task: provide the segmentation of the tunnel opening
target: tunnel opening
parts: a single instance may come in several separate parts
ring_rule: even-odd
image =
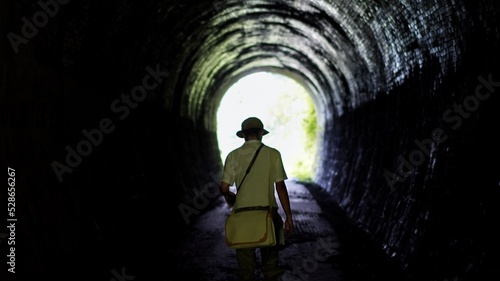
[[[266,129],[271,132],[262,139],[265,144],[278,149],[282,154],[284,164],[289,178],[302,181],[314,181],[317,159],[319,129],[316,106],[311,98],[311,93],[295,79],[283,74],[271,71],[257,71],[242,77],[229,86],[222,97],[217,109],[217,139],[219,147],[221,161],[223,162],[229,152],[242,144],[242,139],[236,136],[235,132],[241,128],[241,121],[250,116],[256,116],[262,120]]]

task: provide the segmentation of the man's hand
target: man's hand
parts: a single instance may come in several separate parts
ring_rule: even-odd
[[[220,192],[224,197],[227,204],[231,207],[234,205],[235,195],[236,197],[235,193],[234,193],[229,190],[230,186],[228,183],[222,182],[221,183],[220,188]]]
[[[294,227],[292,219],[287,217],[284,224],[284,232],[286,235],[290,235],[293,234],[294,230]]]
[[[232,207],[234,205],[236,197],[236,194],[230,191],[225,195],[224,196],[225,200],[228,205],[228,206]]]

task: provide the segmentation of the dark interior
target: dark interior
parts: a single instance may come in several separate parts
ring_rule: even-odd
[[[260,70],[286,74],[303,84],[310,92],[318,113],[320,155],[314,182],[333,198],[349,220],[389,257],[393,258],[415,280],[499,280],[499,230],[500,169],[499,165],[500,9],[498,0],[452,1],[301,0],[135,1],[4,0],[0,2],[0,30],[3,38],[0,48],[0,159],[4,166],[16,169],[16,229],[18,280],[110,280],[110,268],[121,268],[123,263],[155,266],[154,249],[171,245],[172,237],[182,237],[199,214],[209,210],[218,197],[212,195],[207,206],[196,208],[192,197],[203,188],[217,189],[222,167],[216,133],[216,112],[226,89],[241,77]],[[192,213],[187,224],[179,206],[189,206]],[[8,250],[5,234],[0,245],[3,256]],[[8,265],[3,261],[0,266],[3,275]],[[8,186],[3,184],[2,199]]]

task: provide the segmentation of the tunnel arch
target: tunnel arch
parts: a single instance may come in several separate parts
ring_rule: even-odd
[[[401,84],[407,76],[421,68],[427,57],[441,52],[448,57],[436,56],[445,73],[447,65],[453,66],[459,59],[461,46],[448,39],[446,45],[430,47],[418,27],[426,30],[425,21],[415,21],[425,15],[432,24],[433,6],[422,6],[423,12],[414,15],[410,12],[418,7],[410,1],[403,1],[393,5],[375,5],[371,2],[331,3],[324,1],[306,2],[288,1],[278,4],[266,1],[224,1],[222,5],[216,5],[213,9],[208,8],[191,22],[203,22],[199,27],[189,24],[189,42],[198,42],[186,48],[181,57],[185,58],[183,70],[185,82],[179,85],[182,90],[180,106],[180,114],[197,122],[202,119],[206,129],[213,131],[213,118],[221,88],[226,87],[236,79],[252,71],[271,69],[304,78],[313,94],[313,100],[321,101],[321,114],[325,119],[320,121],[328,128],[333,126],[333,119],[375,98],[380,94],[388,94],[392,88]],[[449,28],[443,27],[446,32],[451,32],[459,26],[460,17],[452,17],[453,21],[447,23]],[[438,15],[454,15],[454,6],[444,4]],[[399,12],[387,13],[386,9]],[[323,158],[331,158],[329,154]]]
[[[473,13],[495,15],[493,11],[488,12],[486,7],[492,7],[492,1],[472,4],[461,1],[442,1],[437,4],[411,1],[388,2],[370,1],[244,1],[222,1],[208,12],[198,31],[191,33],[190,41],[198,42],[193,49],[186,48],[184,56],[190,58],[182,86],[184,115],[213,133],[213,115],[222,90],[236,79],[252,71],[271,69],[302,78],[313,94],[313,99],[318,102],[324,127],[321,138],[320,162],[316,177],[321,185],[338,199],[340,205],[360,227],[376,237],[390,256],[397,256],[404,265],[419,255],[411,250],[403,251],[399,249],[426,242],[422,230],[434,221],[426,215],[425,204],[446,213],[432,197],[433,191],[419,191],[425,174],[434,174],[436,167],[431,166],[403,184],[396,192],[403,198],[420,198],[421,202],[413,199],[405,205],[393,201],[392,192],[383,176],[384,172],[397,170],[399,157],[411,149],[411,142],[426,135],[432,127],[441,125],[437,112],[431,117],[417,109],[449,88],[460,87],[461,83],[451,86],[456,76],[469,72],[464,69],[464,53],[474,57],[474,50],[466,47],[473,39],[471,26],[487,24]],[[453,103],[448,96],[439,102],[443,106]],[[419,256],[421,264],[426,264],[424,256]],[[370,125],[380,130],[374,132]],[[455,92],[467,93],[456,88]],[[426,121],[418,122],[418,116]]]
[[[180,60],[175,63],[180,75],[175,83],[177,91],[166,94],[168,99],[175,95],[180,102],[180,114],[214,139],[214,114],[221,91],[236,79],[252,71],[271,69],[303,78],[322,108],[324,128],[317,177],[320,184],[339,200],[339,204],[361,228],[375,235],[389,255],[398,257],[404,265],[418,254],[409,250],[400,252],[402,248],[417,244],[424,240],[421,229],[432,223],[421,204],[440,209],[438,202],[425,195],[428,191],[418,191],[426,174],[434,174],[436,167],[430,166],[427,171],[420,171],[396,191],[403,198],[413,198],[420,194],[422,203],[412,199],[403,205],[393,200],[392,192],[383,176],[384,172],[398,170],[401,155],[411,152],[411,142],[426,135],[432,127],[441,125],[440,112],[424,113],[417,109],[452,87],[454,93],[438,102],[444,107],[453,103],[451,96],[466,95],[464,84],[453,82],[458,75],[471,75],[465,68],[474,65],[478,71],[491,68],[464,62],[464,53],[473,56],[477,49],[468,47],[475,38],[472,33],[483,32],[471,27],[489,24],[479,14],[488,14],[492,19],[497,11],[486,8],[494,5],[492,0],[474,4],[461,1],[442,1],[438,3],[427,3],[411,1],[388,2],[370,1],[243,1],[229,0],[210,5],[190,21],[189,30],[177,25],[181,41],[186,39]],[[484,40],[496,40],[497,35],[489,33]],[[379,131],[373,131],[370,126],[377,127]],[[479,46],[485,41],[472,43]],[[374,216],[384,217],[382,221]],[[401,220],[407,223],[398,225]]]

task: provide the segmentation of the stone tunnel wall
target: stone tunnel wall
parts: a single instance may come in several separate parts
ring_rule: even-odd
[[[19,226],[20,264],[32,268],[31,277],[55,274],[70,276],[78,269],[85,269],[85,277],[100,277],[125,264],[156,266],[154,258],[136,255],[145,249],[168,246],[165,236],[179,233],[211,206],[221,168],[215,132],[215,112],[221,88],[253,68],[291,71],[312,89],[321,111],[323,149],[317,181],[336,198],[348,217],[412,274],[425,281],[468,276],[497,277],[498,243],[492,227],[498,219],[498,140],[496,83],[482,88],[483,97],[471,98],[482,79],[499,81],[498,5],[491,1],[433,1],[402,1],[395,3],[380,1],[224,1],[209,3],[205,1],[60,1],[58,7],[34,30],[23,30],[24,23],[44,8],[36,1],[1,1],[0,6],[0,49],[1,161],[16,169]],[[456,103],[464,105],[471,115],[446,120],[442,114]],[[430,147],[426,141],[436,128],[444,128],[447,139]],[[25,37],[15,48],[7,35],[12,32]],[[423,150],[413,141],[423,140]],[[145,244],[133,244],[141,236]],[[173,225],[181,227],[172,233]]]
[[[467,12],[460,24],[465,28],[442,39],[456,42],[431,55],[424,51],[418,64],[402,61],[403,65],[413,65],[401,83],[393,83],[387,91],[388,95],[379,95],[373,100],[335,119],[325,133],[325,150],[322,165],[333,169],[320,171],[319,180],[337,199],[340,205],[354,222],[380,243],[389,255],[396,258],[413,275],[424,280],[441,280],[459,278],[470,280],[475,278],[494,279],[498,273],[492,269],[499,260],[498,243],[494,237],[496,232],[492,224],[498,217],[498,168],[494,159],[498,158],[497,146],[499,138],[496,113],[498,109],[498,86],[488,87],[486,81],[498,81],[498,34],[493,34],[483,21],[498,11],[483,3],[468,4],[463,7]],[[427,34],[440,33],[440,25],[434,25]],[[425,40],[434,40],[430,35]]]
[[[494,162],[497,154],[492,151],[498,142],[498,135],[495,131],[497,98],[492,96],[481,102],[480,109],[471,111],[467,118],[460,117],[460,123],[444,121],[442,114],[456,103],[460,104],[474,93],[477,81],[472,75],[467,82],[460,81],[464,76],[446,77],[436,90],[432,90],[433,85],[420,78],[408,82],[394,90],[400,93],[412,93],[416,95],[381,97],[374,102],[340,118],[335,125],[328,140],[334,148],[331,158],[325,158],[324,164],[333,167],[330,185],[325,184],[354,223],[364,230],[384,248],[388,255],[400,260],[402,265],[412,274],[424,280],[443,280],[451,278],[473,278],[477,276],[491,278],[496,270],[491,269],[498,260],[498,244],[493,237],[497,231],[492,223],[498,217],[498,174]],[[453,88],[459,94],[454,98],[444,100],[440,94]],[[438,134],[443,133],[440,145],[430,143],[435,129]],[[396,112],[392,109],[397,106],[405,106],[406,112]],[[420,94],[414,92],[417,87]],[[435,106],[435,111],[428,108]],[[482,73],[488,75],[488,71]]]

